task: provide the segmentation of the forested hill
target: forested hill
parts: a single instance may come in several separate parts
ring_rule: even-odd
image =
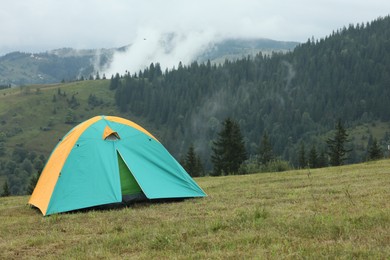
[[[114,54],[122,53],[131,48],[132,44],[120,48],[102,49],[79,50],[70,48],[64,48],[41,53],[29,53],[13,52],[0,57],[0,86],[39,84],[46,84],[73,81],[77,79],[87,79],[94,78],[100,72],[100,77],[104,77],[104,70],[109,67],[114,58]],[[284,42],[267,39],[227,39],[211,43],[210,46],[201,52],[198,57],[192,58],[202,62],[208,59],[215,63],[217,63],[226,58],[234,60],[243,56],[252,55],[260,51],[269,53],[273,51],[286,52],[293,49],[298,43],[296,42]],[[171,42],[174,38],[168,37],[167,42],[163,41],[160,42],[161,46],[167,53],[174,52]]]
[[[116,91],[116,102],[121,111],[144,117],[158,128],[163,141],[176,156],[183,155],[191,142],[204,160],[208,160],[210,152],[210,144],[220,128],[220,122],[228,116],[239,122],[250,155],[256,154],[262,134],[266,131],[270,137],[275,154],[296,163],[298,146],[302,141],[308,147],[315,145],[318,151],[324,151],[327,147],[323,135],[333,129],[337,119],[341,119],[349,127],[380,120],[387,123],[390,119],[389,107],[390,93],[390,17],[385,17],[366,24],[351,25],[347,28],[343,28],[320,40],[311,39],[295,48],[293,52],[285,54],[277,53],[270,55],[259,54],[252,58],[245,58],[235,61],[227,61],[221,65],[199,64],[195,62],[188,66],[179,65],[175,70],[162,72],[158,64],[151,64],[149,68],[137,74],[112,78],[110,87]],[[350,156],[350,162],[363,160],[363,147],[354,147],[352,143],[353,156]],[[386,141],[387,136],[379,136],[382,142]]]

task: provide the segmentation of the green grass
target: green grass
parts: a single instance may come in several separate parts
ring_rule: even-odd
[[[0,91],[0,114],[1,118],[0,131],[7,133],[15,133],[15,135],[6,139],[6,150],[11,151],[13,147],[19,144],[23,144],[29,150],[33,150],[38,153],[44,153],[47,157],[60,138],[64,136],[76,124],[97,115],[104,114],[118,114],[114,102],[114,91],[110,91],[108,87],[109,80],[82,81],[64,84],[42,85],[34,85],[17,88],[7,89]],[[69,105],[66,99],[70,99],[74,94],[80,105],[73,108],[76,119],[74,124],[65,124],[66,115],[69,111]],[[103,100],[104,104],[96,107],[92,107],[87,103],[90,93]],[[58,96],[58,89],[66,93],[66,97]],[[49,132],[41,130],[50,126]],[[56,95],[56,101],[53,103],[53,95]],[[17,128],[23,129],[16,133]]]
[[[378,140],[378,141],[384,137],[386,133],[389,133],[390,126],[389,122],[385,122],[375,121],[369,124],[367,123],[355,127],[349,130],[349,135],[354,138],[353,143],[354,141],[355,145],[360,146],[365,148],[367,146],[368,140],[370,136],[371,135]]]
[[[27,205],[28,197],[18,197],[0,198],[0,259],[32,259],[36,258],[83,259],[87,258],[94,259],[202,259],[206,258],[215,259],[300,259],[304,258],[315,259],[389,259],[390,252],[390,159],[375,162],[346,166],[321,169],[222,177],[203,177],[196,180],[209,196],[203,199],[192,199],[174,203],[142,204],[117,210],[103,211],[93,211],[56,215],[45,217]]]
[[[34,151],[39,154],[43,154],[48,157],[60,138],[61,138],[71,129],[77,124],[97,115],[113,115],[128,118],[134,121],[148,129],[148,124],[141,119],[129,113],[125,114],[119,112],[115,104],[114,96],[116,91],[109,90],[109,84],[110,80],[88,80],[61,84],[41,85],[33,85],[15,88],[0,90],[0,132],[15,134],[6,139],[5,147],[9,156],[15,146],[22,144],[27,150]],[[74,124],[66,124],[65,121],[70,108],[67,99],[71,99],[73,94],[79,103],[77,107],[72,108],[73,112],[76,117]],[[95,107],[88,104],[88,98],[91,94],[95,95],[99,100],[103,100],[103,104]],[[66,97],[58,95],[58,88],[62,93],[66,93]],[[50,127],[49,131],[42,131],[46,127]],[[57,101],[53,102],[54,94]]]

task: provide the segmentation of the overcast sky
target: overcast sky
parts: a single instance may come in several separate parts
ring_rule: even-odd
[[[204,45],[211,39],[227,37],[245,37],[268,38],[277,40],[305,42],[309,37],[322,38],[345,25],[371,21],[381,16],[387,16],[390,12],[390,0],[195,0],[191,1],[183,0],[79,0],[0,0],[0,56],[12,51],[39,52],[65,47],[84,49],[93,48],[109,48],[122,46],[142,40],[157,38],[161,40],[161,35],[171,32],[177,33],[177,42],[183,40],[189,43]],[[185,55],[186,49],[177,50],[178,55]],[[142,46],[138,46],[137,51],[143,51]]]

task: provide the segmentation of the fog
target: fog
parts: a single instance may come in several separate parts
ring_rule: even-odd
[[[128,0],[113,0],[109,1],[99,0],[40,0],[16,1],[0,0],[0,56],[13,51],[32,53],[42,52],[66,47],[81,49],[115,48],[129,46],[126,52],[116,53],[110,67],[98,68],[109,74],[114,72],[137,71],[154,62],[159,62],[163,68],[171,68],[181,61],[185,64],[194,59],[198,54],[218,40],[225,38],[266,38],[275,40],[304,42],[312,36],[317,39],[330,35],[333,31],[353,23],[369,22],[379,17],[389,15],[390,0],[373,0],[369,1],[357,0],[321,0],[317,1],[303,0],[245,0],[215,0],[211,1],[203,0],[192,1],[170,0],[165,1],[155,0],[142,1]]]
[[[160,63],[162,70],[171,69],[178,66],[179,62],[186,64],[190,63],[196,57],[204,51],[211,47],[213,43],[219,39],[212,30],[198,31],[190,31],[185,33],[181,32],[162,32],[152,28],[143,28],[138,31],[132,44],[128,46],[125,52],[118,51],[114,55],[112,63],[107,67],[102,69],[106,75],[113,75],[117,73],[123,74],[127,71],[133,73],[148,66],[152,63]]]

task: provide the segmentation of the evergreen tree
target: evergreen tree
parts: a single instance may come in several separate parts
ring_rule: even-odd
[[[8,184],[8,181],[6,181],[3,186],[3,190],[1,195],[2,197],[6,197],[11,195]]]
[[[213,175],[236,174],[241,164],[247,159],[247,155],[244,142],[241,133],[238,123],[227,117],[223,123],[223,128],[218,134],[218,139],[213,142],[212,153],[211,160],[213,164]]]
[[[203,165],[199,155],[197,155],[196,160],[196,172],[198,172],[198,176],[204,176],[205,174]]]
[[[369,146],[368,153],[368,159],[371,160],[377,160],[383,158],[383,153],[380,147],[380,146],[375,138],[374,138],[372,142],[371,146]]]
[[[336,131],[333,139],[331,138],[327,139],[328,149],[329,149],[328,153],[330,157],[330,164],[333,166],[341,166],[346,159],[346,153],[350,151],[345,148],[345,145],[347,141],[348,135],[345,128],[344,127],[341,122],[341,120],[338,120],[338,122],[336,126]]]
[[[0,142],[0,157],[4,156],[6,153],[5,143],[1,141]]]
[[[199,155],[198,157],[196,154],[195,149],[193,145],[190,145],[190,146],[184,160],[183,165],[186,171],[193,177],[198,177],[202,175],[203,175],[203,167],[200,161]]]
[[[74,113],[72,109],[68,109],[67,115],[66,115],[65,119],[65,123],[69,124],[74,122],[75,118]]]
[[[118,86],[118,81],[115,79],[113,75],[112,75],[110,80],[109,89],[112,90],[116,89]],[[119,73],[118,75],[118,80],[119,78]]]
[[[39,173],[37,174],[33,174],[30,179],[29,183],[27,187],[27,193],[31,195],[34,190],[39,178]]]
[[[25,158],[20,166],[20,167],[28,173],[31,174],[33,170],[33,166],[31,162],[28,158]]]
[[[5,132],[0,131],[0,142],[5,142],[7,138],[7,136]]]
[[[273,155],[272,146],[269,140],[269,138],[267,132],[265,131],[262,137],[259,149],[259,153],[258,162],[260,164],[266,165],[268,163],[273,159]]]
[[[318,159],[318,167],[320,168],[328,166],[328,160],[325,152],[323,151],[322,151],[319,156]]]
[[[318,155],[316,149],[317,148],[313,145],[310,150],[309,153],[308,159],[308,163],[310,168],[315,168],[319,167],[319,164],[318,159],[319,161]]]
[[[300,169],[301,168],[305,168],[307,165],[306,157],[305,152],[305,147],[303,142],[302,141],[299,152],[299,157],[298,161]]]

